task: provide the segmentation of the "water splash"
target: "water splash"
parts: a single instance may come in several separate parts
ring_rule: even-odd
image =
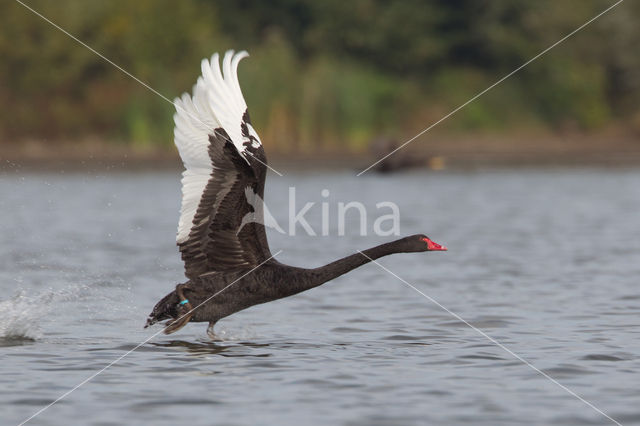
[[[66,301],[83,289],[75,286],[60,290],[48,289],[37,294],[33,295],[28,295],[26,291],[22,289],[17,292],[13,297],[7,300],[0,300],[0,311],[2,314],[0,317],[0,339],[8,341],[33,340],[41,338],[43,333],[41,326],[45,318],[47,318],[56,302]]]
[[[257,338],[257,332],[253,328],[249,326],[245,326],[241,328],[237,329],[233,328],[226,328],[223,326],[217,326],[219,327],[215,330],[216,340],[229,342],[251,340]]]

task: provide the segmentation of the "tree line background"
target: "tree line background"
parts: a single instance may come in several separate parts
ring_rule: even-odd
[[[267,2],[247,0],[157,0],[65,1],[25,0],[27,4],[171,99],[190,89],[200,72],[200,59],[230,48],[248,50],[251,56],[240,64],[240,82],[255,126],[271,149],[297,151],[363,149],[372,139],[382,136],[401,138],[413,135],[523,63],[613,3],[600,0],[540,0],[535,2],[504,0],[381,1],[373,0],[272,0]],[[36,139],[52,143],[97,138],[108,143],[171,146],[173,107],[14,1],[0,3],[0,103],[0,143],[7,144]],[[448,133],[500,132],[536,130],[588,132],[614,125],[640,131],[640,56],[637,52],[640,39],[640,4],[627,1],[466,108],[443,125]]]

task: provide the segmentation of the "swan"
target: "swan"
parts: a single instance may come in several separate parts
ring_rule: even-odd
[[[237,77],[238,63],[249,54],[230,50],[225,53],[221,67],[218,53],[201,62],[202,73],[193,89],[193,97],[186,93],[174,100],[174,139],[185,168],[182,178],[182,201],[176,241],[184,263],[187,282],[179,284],[156,304],[148,318],[145,327],[166,319],[164,333],[172,334],[191,322],[208,322],[207,334],[215,339],[214,326],[220,319],[255,305],[291,296],[316,287],[380,257],[396,253],[443,251],[448,249],[421,234],[406,237],[359,252],[317,268],[302,268],[283,264],[276,260],[269,249],[264,224],[264,209],[256,205],[263,200],[267,163],[261,140],[252,125]]]

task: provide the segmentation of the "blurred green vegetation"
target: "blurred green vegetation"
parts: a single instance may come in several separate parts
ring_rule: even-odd
[[[248,0],[206,0],[70,1],[26,0],[26,3],[169,98],[190,90],[200,72],[199,61],[217,51],[247,49],[251,55],[240,67],[240,79],[253,121],[270,149],[298,151],[360,149],[375,137],[410,137],[526,61],[613,3],[599,0],[541,0],[533,3],[498,0],[459,0],[386,2],[373,0],[338,1]],[[0,119],[0,140],[5,142],[29,139],[78,140],[89,137],[137,145],[172,143],[172,106],[14,1],[0,3],[0,100],[4,107]],[[640,4],[627,1],[467,107],[444,125],[450,132],[501,131],[523,128],[577,129],[592,130],[614,123],[637,123],[640,94],[640,55],[635,54],[640,36]]]

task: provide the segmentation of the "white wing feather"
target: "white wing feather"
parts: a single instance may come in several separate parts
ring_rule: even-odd
[[[240,88],[237,75],[237,68],[240,60],[249,55],[245,50],[234,55],[234,50],[226,51],[223,61],[224,76],[220,68],[219,56],[216,52],[210,60],[204,59],[201,64],[202,73],[193,89],[193,98],[186,93],[173,101],[177,111],[174,115],[174,140],[185,167],[182,180],[182,203],[177,236],[178,244],[186,241],[190,233],[200,200],[208,182],[215,171],[209,155],[209,136],[218,128],[223,128],[240,154],[246,159],[248,155],[244,144],[250,139],[242,135],[242,120],[247,107]],[[260,143],[251,125],[247,123],[249,133]]]

